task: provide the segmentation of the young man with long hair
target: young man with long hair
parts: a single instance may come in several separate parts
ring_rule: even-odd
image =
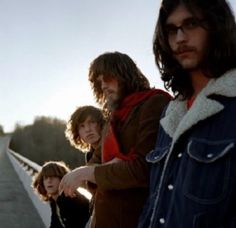
[[[175,96],[174,100],[170,102],[161,119],[159,132],[156,147],[146,158],[151,164],[150,191],[148,200],[139,221],[139,228],[155,228],[160,227],[173,228],[197,228],[236,227],[236,123],[235,119],[236,113],[236,29],[235,18],[226,0],[163,0],[161,6],[154,36],[153,48],[157,64],[166,87],[172,90]]]
[[[49,202],[51,210],[51,217],[50,228],[84,228],[89,218],[89,202],[87,198],[78,192],[75,193],[75,198],[67,197],[63,194],[59,196],[59,186],[60,182],[64,175],[70,171],[69,167],[62,161],[50,161],[45,163],[35,177],[33,181],[32,186],[35,191],[40,197],[44,201]]]
[[[97,187],[95,202],[95,206],[96,228],[103,228],[108,227],[117,228],[124,227],[133,228],[137,227],[138,219],[147,196],[148,192],[149,167],[145,159],[146,154],[154,148],[155,139],[157,134],[157,128],[162,110],[166,106],[170,99],[170,95],[161,90],[151,88],[147,79],[129,56],[125,54],[117,52],[105,53],[97,57],[91,64],[89,71],[89,78],[95,96],[97,101],[103,108],[104,112],[108,118],[108,122],[104,129],[102,141],[102,150],[95,153],[89,162],[88,166],[82,167],[74,170],[72,174],[64,177],[61,183],[61,189],[67,195],[73,195],[74,190],[86,180],[96,183]]]

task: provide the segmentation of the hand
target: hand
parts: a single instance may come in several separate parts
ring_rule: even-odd
[[[94,167],[92,166],[84,166],[75,169],[69,173],[66,174],[62,179],[59,186],[59,191],[60,195],[63,191],[65,195],[66,196],[73,197],[77,194],[76,193],[77,188],[83,185],[85,181],[95,182],[94,171]]]
[[[122,161],[124,160],[114,157],[116,158],[114,158],[111,160],[105,163],[104,164],[104,165],[109,164],[117,163]]]

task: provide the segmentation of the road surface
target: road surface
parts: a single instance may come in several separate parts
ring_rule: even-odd
[[[9,135],[4,137],[0,137],[0,228],[45,228],[45,227],[41,219],[33,205],[17,175],[7,155],[7,150],[10,139]]]

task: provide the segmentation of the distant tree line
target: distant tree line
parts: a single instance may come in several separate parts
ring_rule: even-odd
[[[4,130],[2,125],[0,125],[0,136],[3,136],[4,134]]]
[[[64,161],[72,169],[79,166],[84,165],[84,154],[80,151],[72,147],[69,142],[65,137],[64,131],[65,131],[66,122],[55,118],[45,117],[37,117],[32,125],[22,126],[18,124],[12,134],[12,138],[10,144],[10,148],[16,152],[33,161],[40,165],[43,165],[45,161],[55,160],[60,161]]]

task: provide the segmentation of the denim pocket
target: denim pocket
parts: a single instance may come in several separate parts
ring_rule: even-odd
[[[183,181],[183,187],[185,196],[194,201],[203,204],[213,204],[221,201],[227,193],[229,187],[230,169],[231,164],[230,159],[230,153],[235,146],[235,142],[232,140],[214,141],[210,141],[203,139],[198,139],[194,138],[189,142],[187,150],[188,159],[186,167],[185,177]]]
[[[150,151],[146,156],[146,161],[152,163],[156,163],[162,160],[168,152],[170,147],[168,146],[164,147],[157,147],[153,150]]]

